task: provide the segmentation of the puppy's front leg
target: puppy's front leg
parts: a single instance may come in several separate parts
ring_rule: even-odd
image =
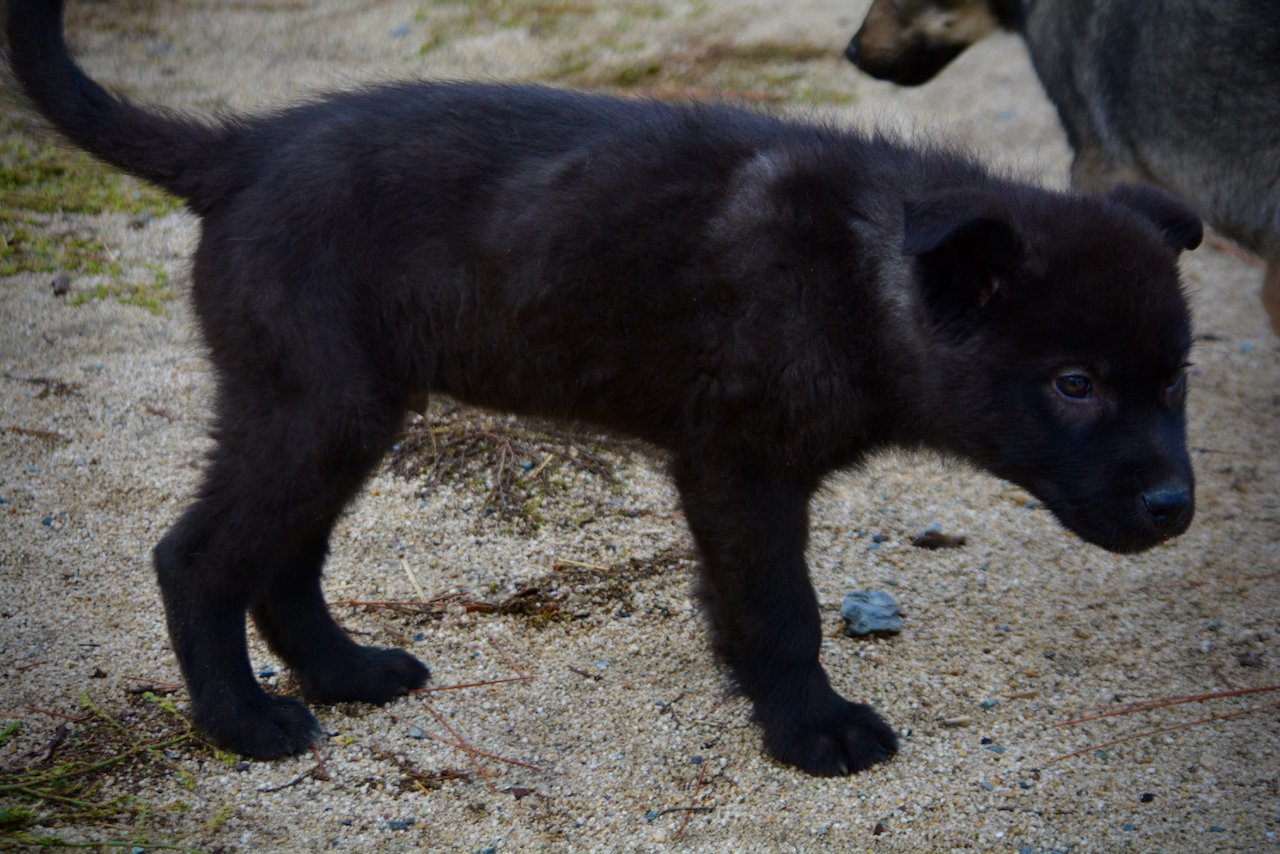
[[[753,471],[718,456],[716,461],[687,458],[676,464],[676,477],[685,512],[703,560],[702,593],[707,607],[716,649],[730,667],[740,688],[752,701],[764,731],[765,747],[774,757],[814,775],[833,776],[860,770],[890,757],[898,747],[893,731],[870,707],[845,700],[832,689],[818,659],[821,633],[817,603],[805,563],[810,489]]]

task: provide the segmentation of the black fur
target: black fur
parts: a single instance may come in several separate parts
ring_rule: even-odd
[[[524,87],[410,83],[341,94],[272,115],[212,125],[129,106],[92,83],[72,64],[60,39],[60,2],[10,1],[14,69],[37,107],[71,139],[101,158],[183,195],[203,219],[192,279],[197,318],[218,378],[213,450],[197,499],[154,551],[168,622],[199,726],[222,746],[257,757],[299,752],[316,736],[316,721],[298,700],[266,695],[251,676],[244,635],[245,613],[298,676],[307,700],[384,702],[425,682],[428,670],[404,652],[356,646],[330,618],[318,585],[332,525],[398,433],[406,406],[430,392],[484,406],[596,424],[644,439],[666,452],[704,565],[701,587],[718,651],[757,710],[771,754],[814,774],[847,774],[894,753],[895,734],[870,708],[843,700],[819,666],[820,616],[805,564],[808,500],[826,475],[885,445],[935,448],[972,461],[1031,490],[1081,537],[1118,552],[1147,548],[1183,531],[1191,519],[1192,477],[1184,445],[1182,372],[1191,336],[1175,267],[1178,250],[1193,243],[1199,221],[1174,201],[1149,189],[1089,200],[995,178],[969,159],[831,128],[793,124],[721,106],[672,106]]]

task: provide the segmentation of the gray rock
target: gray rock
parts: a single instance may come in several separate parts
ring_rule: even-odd
[[[898,605],[892,597],[882,591],[852,591],[844,597],[841,609],[841,616],[847,623],[845,634],[851,636],[861,636],[877,633],[897,634],[901,629],[901,619]]]

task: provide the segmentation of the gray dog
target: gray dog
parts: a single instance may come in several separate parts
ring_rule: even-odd
[[[1182,197],[1219,230],[1261,255],[1268,263],[1262,296],[1273,327],[1280,334],[1280,3],[1275,0],[875,0],[846,51],[848,58],[868,74],[904,85],[918,85],[930,79],[967,46],[1002,28],[1023,36],[1041,82],[1057,108],[1075,155],[1071,179],[1078,188],[1096,191],[1123,182],[1143,181],[1158,184]]]

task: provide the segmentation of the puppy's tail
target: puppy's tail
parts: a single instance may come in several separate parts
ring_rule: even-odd
[[[235,133],[233,124],[213,125],[173,113],[143,108],[111,94],[88,77],[69,56],[62,32],[63,0],[9,0],[8,35],[13,73],[39,112],[73,143],[106,162],[182,197],[198,213],[205,213],[215,205],[214,188],[227,189],[216,177],[227,138]]]

